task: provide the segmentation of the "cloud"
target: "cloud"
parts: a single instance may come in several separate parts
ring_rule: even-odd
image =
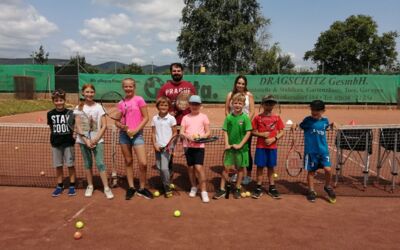
[[[62,43],[70,54],[80,53],[86,57],[91,57],[94,61],[105,60],[109,60],[117,58],[126,61],[131,61],[131,58],[135,58],[144,54],[143,50],[137,48],[131,44],[120,44],[114,41],[91,41],[83,44],[76,41],[72,39],[67,39]]]
[[[175,31],[172,31],[168,32],[159,32],[157,35],[158,39],[163,42],[175,42],[177,38],[179,35],[179,33]]]
[[[146,61],[140,58],[136,57],[132,59],[132,62],[138,64],[139,65],[143,65],[145,62]]]
[[[297,58],[295,53],[293,52],[288,52],[287,55],[288,55],[292,58],[290,59],[296,59]]]
[[[166,48],[160,51],[161,55],[166,56],[172,56],[176,54],[175,52],[174,52],[170,49],[168,48]]]
[[[19,49],[23,46],[31,46],[39,44],[41,40],[47,37],[52,33],[58,30],[57,25],[49,21],[42,15],[31,5],[26,5],[22,2],[18,0],[16,1],[11,1],[7,0],[0,3],[0,49]]]
[[[112,39],[116,37],[116,36],[120,36],[128,33],[133,25],[132,21],[130,19],[126,14],[121,13],[119,14],[113,14],[106,18],[93,18],[85,20],[84,23],[85,28],[80,31],[81,35],[87,38],[92,39]]]

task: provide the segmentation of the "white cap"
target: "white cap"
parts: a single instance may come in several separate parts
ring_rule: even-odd
[[[293,121],[292,120],[288,120],[286,123],[286,125],[292,125],[293,123]]]

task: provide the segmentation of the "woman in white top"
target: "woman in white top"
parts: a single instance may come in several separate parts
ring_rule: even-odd
[[[226,100],[225,103],[225,114],[226,116],[230,113],[232,112],[233,108],[231,101],[232,96],[237,93],[241,93],[245,94],[246,98],[245,104],[243,108],[243,113],[247,114],[252,122],[255,113],[254,108],[254,97],[252,93],[247,89],[247,79],[244,75],[240,75],[238,76],[237,76],[234,82],[233,90],[227,94]],[[246,185],[250,183],[251,181],[251,177],[252,167],[253,163],[251,155],[251,144],[252,138],[250,137],[248,141],[249,147],[249,165],[247,169],[247,173],[245,178],[244,178],[242,183]]]

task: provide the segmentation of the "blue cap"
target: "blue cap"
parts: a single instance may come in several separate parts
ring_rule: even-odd
[[[202,102],[200,96],[196,95],[192,95],[189,100],[189,103],[197,103],[201,104]]]

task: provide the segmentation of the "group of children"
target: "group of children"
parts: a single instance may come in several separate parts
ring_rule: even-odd
[[[245,103],[246,96],[241,93],[236,93],[231,97],[233,111],[225,117],[223,126],[225,155],[224,162],[225,167],[221,175],[220,187],[212,198],[217,199],[225,196],[234,184],[233,195],[237,199],[241,197],[241,185],[246,169],[249,165],[249,146],[248,141],[251,135],[257,137],[255,157],[255,164],[257,168],[256,187],[251,196],[256,199],[260,198],[263,193],[262,187],[263,173],[266,167],[269,183],[268,194],[272,197],[278,199],[280,195],[276,188],[274,181],[275,168],[277,164],[277,143],[284,135],[284,124],[279,115],[272,113],[277,101],[272,95],[265,96],[261,101],[263,111],[251,120],[242,110]],[[210,136],[210,123],[208,117],[201,112],[201,98],[195,94],[188,99],[191,112],[183,117],[178,131],[176,119],[169,112],[172,103],[167,97],[160,97],[156,102],[158,113],[151,119],[152,135],[152,143],[155,151],[156,165],[160,172],[165,197],[171,197],[173,186],[170,173],[170,152],[162,150],[177,133],[187,138],[188,143],[185,155],[191,187],[189,197],[196,197],[199,188],[202,201],[208,203],[209,198],[206,188],[206,177],[204,168],[205,144],[193,142],[194,135],[201,138],[206,138]],[[116,124],[120,131],[120,142],[126,165],[127,176],[129,187],[126,194],[126,200],[131,199],[135,193],[149,199],[153,198],[152,193],[145,188],[146,176],[146,155],[144,150],[143,129],[148,120],[147,108],[143,98],[135,95],[135,84],[134,79],[123,79],[123,89],[132,108],[128,111],[120,104],[121,113],[126,112]],[[329,152],[325,133],[330,125],[327,118],[321,116],[326,108],[322,101],[317,100],[310,103],[311,115],[307,117],[298,125],[304,130],[305,146],[304,150],[305,158],[305,168],[308,172],[307,179],[309,190],[306,198],[313,203],[317,197],[314,188],[314,173],[320,168],[324,168],[326,180],[324,189],[332,202],[337,198],[330,184],[331,176]],[[91,197],[93,192],[92,175],[92,157],[94,157],[104,188],[104,193],[108,199],[112,199],[113,195],[108,185],[104,162],[104,154],[103,137],[106,126],[105,113],[99,104],[95,103],[93,99],[95,90],[93,85],[87,84],[81,89],[85,100],[73,111],[79,118],[79,112],[84,112],[96,121],[96,133],[89,139],[77,136],[76,141],[80,146],[85,166],[88,185],[84,196]],[[53,156],[53,164],[56,169],[58,184],[52,195],[59,196],[63,191],[63,165],[68,166],[70,177],[70,186],[68,190],[68,195],[75,195],[74,140],[73,133],[64,125],[65,131],[55,130],[59,116],[65,116],[69,110],[65,108],[65,92],[61,90],[56,90],[51,97],[56,108],[48,112],[48,124],[51,130],[51,140]],[[133,167],[132,148],[139,160],[140,180],[140,188],[135,190],[133,182]],[[235,168],[237,173],[236,183],[232,183],[229,174]],[[240,164],[234,159],[238,153],[241,159]],[[298,124],[293,124],[292,129],[296,128]]]

